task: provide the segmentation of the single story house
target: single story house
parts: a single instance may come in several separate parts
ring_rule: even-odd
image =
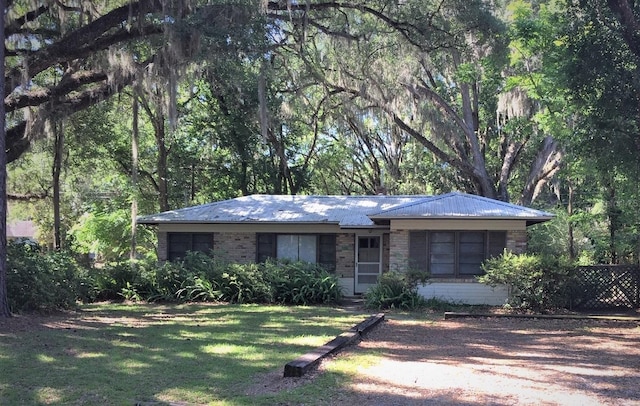
[[[284,258],[319,263],[337,274],[346,296],[361,294],[376,283],[380,273],[392,270],[403,271],[410,267],[431,272],[430,282],[420,287],[421,295],[460,303],[500,305],[509,297],[507,287],[492,288],[477,282],[476,276],[483,274],[480,265],[486,258],[502,253],[505,248],[516,253],[525,252],[527,245],[526,226],[550,220],[554,215],[546,212],[474,195],[455,192],[436,196],[390,196],[386,195],[352,196],[252,195],[140,217],[137,223],[157,226],[159,260],[175,260],[189,251],[218,252],[229,260],[241,263],[263,261],[268,258]]]

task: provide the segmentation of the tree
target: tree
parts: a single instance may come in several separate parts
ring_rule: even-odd
[[[54,141],[54,156],[52,168],[53,205],[53,221],[54,225],[53,236],[53,246],[55,250],[60,250],[62,247],[60,201],[61,199],[60,192],[62,168],[64,157],[65,146],[64,143],[64,127],[62,123],[51,123]]]
[[[378,122],[391,122],[402,132],[419,142],[443,165],[451,169],[459,180],[457,188],[494,198],[509,199],[508,186],[512,186],[514,174],[529,171],[516,195],[521,203],[530,204],[537,192],[557,173],[562,155],[552,134],[530,128],[528,139],[517,138],[518,134],[501,132],[496,123],[500,105],[496,94],[506,90],[503,104],[510,112],[517,98],[508,96],[518,91],[502,77],[507,71],[508,42],[505,25],[483,1],[439,2],[407,1],[370,3],[358,2],[342,4],[342,13],[333,13],[327,4],[317,3],[291,5],[288,27],[279,38],[282,58],[298,57],[310,74],[296,82],[296,87],[305,91],[313,86],[324,89],[327,99],[340,97],[344,105],[365,115],[375,116]]]
[[[64,117],[100,102],[131,84],[140,68],[152,65],[169,65],[178,59],[191,57],[197,51],[202,32],[217,36],[207,38],[208,53],[235,47],[232,27],[240,27],[258,12],[260,8],[234,2],[214,4],[204,1],[139,0],[135,1],[80,2],[78,7],[70,8],[57,1],[47,1],[41,4],[27,1],[12,1],[7,11],[8,20],[6,31],[9,46],[7,54],[6,73],[5,106],[10,118],[7,133],[8,160],[16,160],[29,146],[31,141],[38,136],[40,128],[49,117]],[[211,28],[203,30],[205,24]]]
[[[7,169],[5,115],[5,109],[3,104],[0,108],[0,318],[5,317],[10,317],[11,313],[8,302],[6,270],[7,266],[6,260],[7,248],[7,241],[6,237],[7,233],[7,201],[6,197],[7,193],[7,184],[6,179]],[[5,23],[4,18],[0,18],[0,37],[1,43],[5,43]],[[5,47],[0,47],[0,63],[5,64]],[[6,84],[4,77],[0,79],[0,94],[4,94]],[[0,0],[0,10],[6,10],[6,0]]]
[[[588,164],[599,192],[590,195],[593,205],[603,207],[597,212],[606,227],[606,232],[597,233],[597,228],[591,229],[590,236],[600,254],[598,259],[612,263],[625,262],[637,262],[640,257],[637,234],[640,224],[638,200],[637,196],[640,191],[636,180],[640,173],[640,54],[637,41],[639,6],[624,0],[601,1],[593,0],[572,4],[568,7],[562,27],[566,54],[559,66],[563,74],[560,84],[566,86],[571,101],[579,113],[576,123],[576,135],[571,140],[571,146],[576,155]]]

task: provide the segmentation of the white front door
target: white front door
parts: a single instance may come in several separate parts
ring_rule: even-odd
[[[382,257],[381,236],[356,236],[356,260],[355,283],[355,294],[365,293],[367,289],[375,285],[377,282],[382,270]]]

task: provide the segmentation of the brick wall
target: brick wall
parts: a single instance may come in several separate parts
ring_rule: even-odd
[[[525,253],[527,250],[527,242],[528,238],[526,230],[512,230],[507,232],[507,239],[506,246],[507,250],[512,252],[516,254]]]
[[[389,241],[389,266],[386,270],[397,271],[401,271],[406,270],[408,261],[409,231],[407,230],[394,230],[390,232]]]
[[[226,232],[224,233],[214,233],[214,254],[221,257],[230,262],[243,264],[248,263],[255,262],[256,258],[256,233],[232,233]]]
[[[158,232],[157,235],[158,241],[157,250],[158,260],[161,261],[166,261],[168,258],[168,233],[164,232]]]
[[[355,239],[354,234],[343,234],[336,234],[336,274],[342,278],[353,278],[355,275]]]

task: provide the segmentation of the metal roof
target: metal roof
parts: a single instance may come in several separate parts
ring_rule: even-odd
[[[494,218],[507,219],[526,219],[534,222],[547,221],[555,216],[550,213],[484,197],[456,192],[446,194],[425,198],[389,209],[371,216],[372,219],[413,219],[436,218],[440,219],[462,217],[483,218],[490,219]]]
[[[523,219],[533,223],[552,219],[552,214],[486,198],[458,193],[450,193],[439,196],[426,196],[422,195],[404,196],[377,195],[373,196],[327,196],[253,195],[140,217],[137,223],[144,224],[177,223],[244,223],[337,224],[342,227],[371,227],[375,225],[374,220],[409,218],[440,218],[463,217],[507,219]]]
[[[251,195],[228,200],[140,217],[138,222],[142,224],[175,223],[317,223],[339,224],[344,227],[373,226],[373,221],[367,216],[412,202],[425,196],[316,196],[288,195]]]

